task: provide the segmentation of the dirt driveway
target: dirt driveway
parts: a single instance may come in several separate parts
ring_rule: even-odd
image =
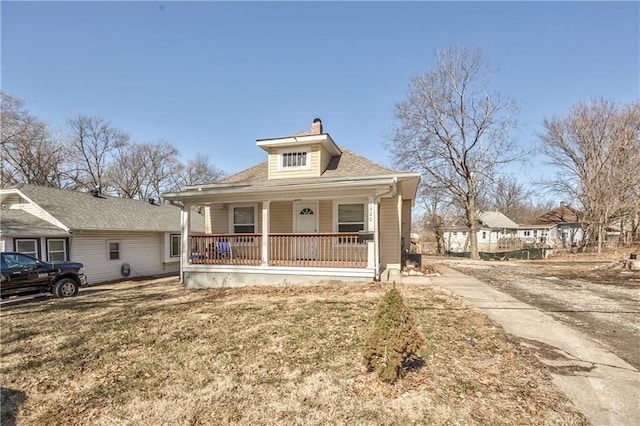
[[[432,258],[428,261],[436,264],[441,263],[486,282],[521,301],[537,307],[542,311],[592,337],[635,368],[640,369],[640,273],[626,271],[610,260],[598,261],[571,260],[555,261],[472,261],[465,259]]]

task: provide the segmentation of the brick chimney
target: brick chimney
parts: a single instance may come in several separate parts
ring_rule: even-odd
[[[323,129],[322,122],[320,118],[315,118],[312,123],[311,130],[311,134],[321,134],[323,133]]]

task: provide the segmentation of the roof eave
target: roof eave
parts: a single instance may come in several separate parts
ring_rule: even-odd
[[[196,188],[188,191],[172,193],[166,193],[162,196],[167,199],[184,200],[206,196],[224,195],[261,194],[280,193],[284,191],[311,191],[321,189],[325,189],[328,183],[332,183],[332,188],[372,188],[393,185],[398,180],[388,176],[383,178],[378,178],[326,179],[311,183],[296,183],[286,184],[268,187],[257,187],[246,184],[238,185],[237,187],[225,185],[225,187],[213,187],[209,186]]]
[[[324,148],[333,156],[338,156],[343,153],[328,133],[321,133],[323,134],[303,135],[298,136],[294,135],[285,137],[264,139],[258,139],[256,142],[258,147],[259,147],[266,151],[272,147],[276,148],[305,145],[312,143],[321,143]]]

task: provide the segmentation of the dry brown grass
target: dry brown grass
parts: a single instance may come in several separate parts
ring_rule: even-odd
[[[532,358],[483,315],[463,301],[428,286],[399,286],[428,342],[419,353],[424,362],[395,385],[382,384],[362,366],[360,349],[380,296],[390,287],[378,283],[304,287],[185,290],[175,281],[166,279],[134,284],[111,291],[86,290],[74,299],[27,303],[2,309],[2,387],[25,393],[26,399],[18,408],[18,424],[173,425],[200,424],[386,424],[584,424],[588,423],[552,385],[548,376]]]

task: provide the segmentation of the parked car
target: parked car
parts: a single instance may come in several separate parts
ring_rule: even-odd
[[[0,294],[2,298],[17,295],[35,294],[44,292],[48,292],[57,297],[71,297],[77,295],[80,286],[87,285],[88,281],[84,273],[84,268],[83,264],[75,262],[48,263],[22,253],[12,252],[1,252],[1,267]]]

